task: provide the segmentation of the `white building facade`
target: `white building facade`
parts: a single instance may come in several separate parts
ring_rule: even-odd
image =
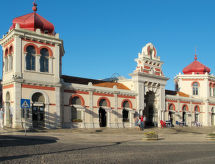
[[[23,128],[25,120],[23,112],[20,103],[21,99],[30,99],[31,103],[31,107],[26,114],[27,120],[26,120],[28,128],[91,128],[108,127],[112,128],[135,127],[135,118],[141,115],[146,116],[146,126],[160,126],[160,121],[172,120],[173,125],[177,122],[183,122],[188,126],[192,126],[192,122],[198,122],[204,126],[210,126],[215,125],[215,76],[210,75],[210,70],[195,59],[194,67],[200,68],[198,69],[188,68],[184,74],[180,74],[174,78],[177,87],[177,91],[169,91],[165,90],[165,86],[168,79],[163,75],[162,68],[163,63],[157,55],[157,51],[153,44],[149,43],[144,46],[141,53],[138,54],[136,69],[130,75],[132,79],[119,78],[114,81],[89,79],[70,76],[62,75],[62,58],[64,54],[63,42],[60,38],[54,31],[54,25],[36,13],[37,7],[34,2],[33,13],[28,14],[14,19],[13,24],[8,32],[0,41],[3,51],[2,103],[5,111],[4,124],[6,127],[19,128]],[[195,65],[196,61],[199,64]]]

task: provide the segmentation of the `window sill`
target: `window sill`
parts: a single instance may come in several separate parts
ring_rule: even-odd
[[[35,73],[39,74],[37,73],[41,74],[52,75],[55,75],[53,73],[45,72],[39,72],[32,70],[24,70],[24,72]]]

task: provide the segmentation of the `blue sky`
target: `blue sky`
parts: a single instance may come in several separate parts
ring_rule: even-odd
[[[197,49],[198,60],[207,66],[211,68],[211,74],[215,71],[214,65],[215,57],[214,46],[215,48],[215,1],[213,0],[131,0],[38,0],[38,14],[39,14],[54,24],[56,31],[64,41],[64,45],[66,53],[63,59],[63,74],[82,77],[101,79],[109,77],[116,73],[122,76],[129,78],[129,73],[132,73],[136,66],[134,60],[144,45],[151,41],[154,44],[161,59],[164,63],[163,67],[163,71],[166,76],[170,78],[167,84],[167,89],[174,89],[173,77],[194,60],[195,48]],[[0,20],[1,20],[0,31],[1,36],[7,32],[12,22],[13,18],[33,12],[32,11],[32,4],[33,0],[15,0],[7,1],[1,1]]]

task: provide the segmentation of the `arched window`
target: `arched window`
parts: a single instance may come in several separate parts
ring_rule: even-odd
[[[215,96],[215,83],[213,86],[213,96]]]
[[[107,101],[105,99],[101,99],[99,102],[99,106],[108,106]]]
[[[9,55],[10,53],[8,60],[9,58],[8,64],[9,62],[9,70],[12,70],[13,68],[13,54],[12,56],[13,52],[13,46],[10,46],[9,51]]]
[[[32,46],[28,46],[26,49],[27,54],[26,55],[26,70],[35,70],[35,56],[36,52],[34,47]]]
[[[8,47],[5,51],[5,56],[8,56],[9,50],[8,52]]]
[[[198,95],[198,87],[199,87],[197,82],[194,82],[193,85],[193,95]]]
[[[48,71],[49,63],[49,53],[47,49],[46,48],[42,48],[40,52],[41,55],[40,60],[40,72],[48,72],[49,70]]]
[[[4,61],[4,69],[6,73],[8,70],[8,56],[5,56]]]
[[[174,111],[175,109],[174,104],[170,104],[169,107],[169,111]]]
[[[81,105],[81,99],[77,96],[76,96],[72,98],[71,103],[72,107],[71,108],[71,120],[72,122],[81,121],[81,111],[77,110],[76,105]]]
[[[195,122],[198,122],[199,120],[199,107],[197,106],[196,105],[194,109],[195,115]]]
[[[187,120],[186,109],[187,111],[187,106],[185,104],[182,109],[182,121],[185,125]]]
[[[129,112],[128,109],[125,109],[130,107],[130,106],[128,101],[124,101],[123,104],[123,109],[122,113],[123,117],[123,122],[128,122],[129,121],[128,114],[129,116]]]
[[[187,106],[185,104],[182,109],[182,111],[186,112],[187,110]]]
[[[9,49],[9,54],[11,55],[13,52],[13,47],[11,45]]]
[[[32,102],[35,103],[35,102],[40,103],[45,103],[45,99],[42,93],[36,92],[38,93],[34,93],[32,97]]]

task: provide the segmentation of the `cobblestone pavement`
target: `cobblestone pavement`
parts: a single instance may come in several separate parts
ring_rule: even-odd
[[[5,163],[84,163],[161,163],[214,163],[215,159],[214,153],[215,151],[215,142],[207,139],[208,134],[215,132],[215,128],[198,128],[179,127],[175,128],[154,128],[146,129],[143,131],[139,131],[136,129],[111,129],[107,128],[95,129],[67,129],[39,130],[32,132],[28,132],[26,137],[23,131],[8,129],[0,130],[0,162]],[[159,141],[149,141],[143,140],[144,133],[155,132],[159,137]]]

